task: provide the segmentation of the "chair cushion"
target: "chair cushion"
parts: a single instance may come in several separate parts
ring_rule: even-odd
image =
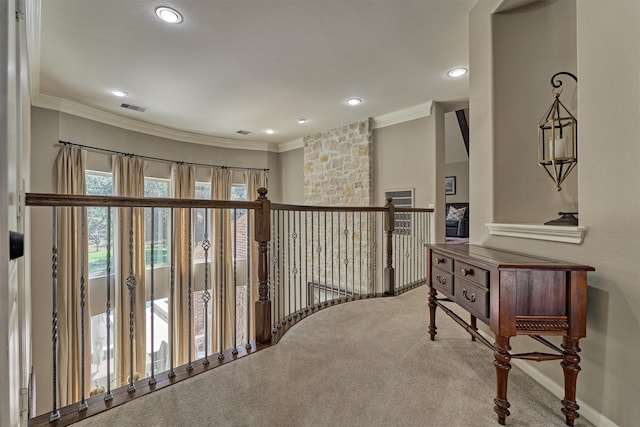
[[[449,210],[446,217],[446,221],[459,221],[463,219],[465,215],[466,209],[466,207],[458,208],[453,207],[455,206],[449,206]]]

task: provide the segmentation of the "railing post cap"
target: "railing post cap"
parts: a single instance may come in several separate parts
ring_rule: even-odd
[[[260,198],[266,198],[266,195],[268,191],[267,188],[261,187],[256,191],[258,191],[259,197]]]

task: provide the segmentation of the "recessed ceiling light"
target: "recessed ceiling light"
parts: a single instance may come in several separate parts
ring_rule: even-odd
[[[354,106],[358,105],[363,101],[359,98],[353,97],[346,100],[347,104]]]
[[[128,96],[128,93],[125,91],[118,89],[109,89],[109,92],[113,95],[119,97],[124,97]]]
[[[468,70],[465,68],[454,68],[447,73],[448,76],[454,78],[460,77],[466,74],[467,74]]]
[[[303,124],[307,122],[307,119],[303,118],[301,118],[296,121],[300,124]]]
[[[269,134],[273,134],[276,132],[272,129],[268,129],[264,131],[266,132],[265,133]]]
[[[183,20],[182,16],[179,12],[174,9],[167,7],[158,7],[155,11],[156,15],[161,19],[166,22],[172,24],[180,24]]]

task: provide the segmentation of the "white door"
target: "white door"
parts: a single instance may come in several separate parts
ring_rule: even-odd
[[[29,290],[25,287],[25,259],[9,260],[9,230],[24,233],[24,208],[20,208],[21,196],[20,190],[27,185],[30,110],[25,41],[24,19],[16,20],[16,1],[0,0],[0,377],[0,425],[5,426],[27,425],[26,411],[21,417],[20,393],[26,394],[30,361],[29,306]]]

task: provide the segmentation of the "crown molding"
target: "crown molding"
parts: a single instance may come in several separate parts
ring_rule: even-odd
[[[429,101],[417,105],[393,112],[374,117],[371,120],[371,129],[377,129],[425,117],[430,116],[433,103],[433,101]],[[304,146],[302,137],[294,140],[278,144],[278,152],[284,152],[302,148]]]
[[[297,138],[297,139],[290,141],[278,144],[278,152],[284,152],[293,150],[297,149],[305,147],[304,146],[303,138]]]
[[[433,101],[427,101],[427,102],[393,112],[374,117],[372,120],[372,129],[377,129],[425,117],[430,116],[433,103]]]
[[[274,152],[278,152],[277,144],[260,141],[242,141],[177,130],[132,119],[60,98],[46,95],[38,94],[32,98],[32,105],[38,107],[54,110],[113,126],[120,128],[174,140],[225,148]]]

